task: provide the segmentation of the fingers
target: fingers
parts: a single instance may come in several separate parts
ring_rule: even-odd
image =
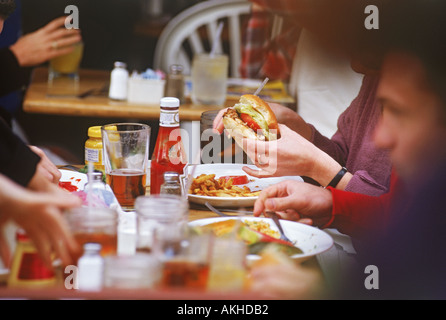
[[[254,216],[260,216],[265,210],[266,212],[266,202],[269,198],[276,197],[282,194],[283,194],[283,183],[279,183],[274,185],[273,185],[265,189],[260,193],[258,198],[254,204],[253,212]]]
[[[249,175],[258,178],[262,178],[271,177],[272,175],[271,173],[262,169],[258,170],[250,168],[250,167],[245,166],[241,169],[244,171]]]
[[[217,133],[222,134],[224,129],[223,121],[223,115],[227,110],[229,108],[225,108],[225,109],[220,110],[216,117],[214,119],[213,124],[213,128]]]
[[[61,177],[61,173],[57,168],[40,148],[34,146],[30,146],[31,150],[41,157],[41,160],[38,165],[38,170],[39,170],[52,182],[56,184],[58,183]]]
[[[65,22],[66,16],[62,16],[57,18],[56,18],[51,21],[41,29],[45,31],[47,32],[50,32],[60,28],[65,25]]]

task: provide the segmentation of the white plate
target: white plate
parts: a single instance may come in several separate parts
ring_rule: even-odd
[[[83,191],[86,183],[88,182],[88,176],[87,174],[69,170],[59,169],[62,175],[60,181],[63,182],[69,181],[73,185],[77,187],[79,189],[75,191]],[[122,209],[114,194],[112,190],[108,184],[106,184],[106,189],[112,193],[113,194],[113,198],[110,204],[109,203],[110,207],[119,209],[118,210],[118,211],[122,211]]]
[[[324,252],[332,247],[333,243],[332,237],[325,232],[317,228],[300,223],[286,220],[280,220],[284,232],[295,245],[303,251],[303,253],[291,256],[291,258],[298,261],[302,261],[316,255]],[[244,217],[231,218],[233,217],[228,218],[222,217],[201,219],[193,221],[188,224],[191,226],[201,226],[230,219],[238,219],[252,221],[264,221],[269,223],[271,229],[278,231],[272,219],[267,218],[243,216]],[[257,255],[248,255],[248,260],[255,260],[261,258]]]
[[[249,180],[251,181],[246,185],[253,191],[262,190],[272,185],[285,180],[290,180],[303,181],[301,177],[295,176],[290,176],[266,178],[257,178],[248,175],[242,170],[242,167],[247,166],[257,170],[258,168],[252,165],[240,164],[201,164],[196,166],[193,176],[196,177],[201,174],[216,174],[216,179],[222,176],[235,175],[247,175]],[[238,208],[247,207],[252,207],[258,197],[257,196],[251,197],[218,197],[194,195],[188,194],[188,200],[194,203],[203,205],[207,202],[216,207]],[[186,172],[186,177],[192,171],[193,165],[187,167]]]
[[[87,175],[83,173],[73,171],[69,170],[59,169],[62,175],[60,181],[65,182],[71,182],[71,184],[77,187],[79,191],[83,190],[85,185],[88,181]]]

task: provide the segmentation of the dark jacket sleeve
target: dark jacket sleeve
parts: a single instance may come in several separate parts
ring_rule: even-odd
[[[28,84],[30,77],[31,72],[32,68],[24,68],[20,66],[16,57],[13,53],[9,48],[2,48],[0,51],[0,96],[4,95],[17,90]]]
[[[13,132],[3,119],[0,118],[0,172],[22,186],[26,187],[35,173],[37,165],[41,158],[36,154],[17,136]]]

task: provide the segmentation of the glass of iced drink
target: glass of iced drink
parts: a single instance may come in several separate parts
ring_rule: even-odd
[[[228,56],[223,54],[196,54],[193,60],[191,72],[192,88],[191,96],[193,104],[206,105],[223,105],[226,99],[228,71]]]
[[[136,123],[116,123],[102,126],[103,154],[103,162],[106,175],[106,180],[114,193],[121,207],[125,211],[134,211],[134,204],[137,197],[146,194],[146,180],[148,167],[149,145],[151,128],[148,125]]]
[[[82,42],[80,42],[73,45],[73,49],[70,53],[63,55],[50,59],[49,64],[49,75],[50,79],[63,76],[78,79],[79,75],[79,69],[80,63],[82,59],[84,46]]]

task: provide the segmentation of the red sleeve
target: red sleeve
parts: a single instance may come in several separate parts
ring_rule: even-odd
[[[377,197],[335,189],[328,187],[332,193],[333,208],[331,221],[323,227],[329,227],[336,228],[341,232],[353,236],[360,236],[366,232],[373,230],[379,230],[387,226],[389,219],[389,214],[391,202],[396,189],[397,181],[396,176],[392,173],[390,191],[387,193]]]

